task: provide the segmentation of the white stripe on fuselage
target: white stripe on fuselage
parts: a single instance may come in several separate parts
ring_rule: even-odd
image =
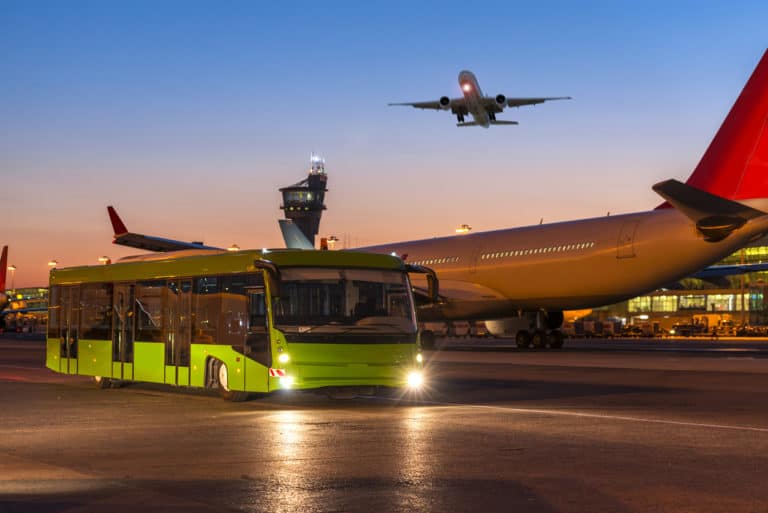
[[[655,289],[677,280],[716,262],[743,246],[753,237],[768,230],[768,215],[754,219],[718,243],[705,242],[691,221],[674,208],[646,212],[526,227],[360,248],[369,251],[405,255],[406,262],[419,262],[435,270],[441,282],[471,284],[494,292],[497,299],[487,296],[481,299],[491,306],[494,301],[510,307],[527,310],[543,309],[552,310],[587,308],[614,303]]]
[[[482,103],[482,99],[483,95],[478,82],[474,74],[469,71],[462,71],[459,75],[459,84],[465,99],[468,111],[472,116],[475,122],[482,126],[486,127],[490,127],[490,118]]]

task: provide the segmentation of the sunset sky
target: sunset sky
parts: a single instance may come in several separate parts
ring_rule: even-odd
[[[114,205],[132,231],[225,246],[235,243],[244,248],[282,246],[278,188],[305,178],[311,151],[325,156],[330,185],[320,235],[334,235],[354,246],[450,234],[464,222],[476,231],[650,209],[659,202],[650,185],[665,178],[687,178],[768,44],[768,2],[643,2],[362,2],[0,1],[0,166],[2,215],[0,245],[8,244],[17,287],[47,284],[48,260],[57,259],[61,266],[96,264],[100,255],[118,258],[138,251],[114,246],[105,206]],[[512,96],[573,96],[573,100],[507,110],[498,118],[520,121],[517,127],[457,128],[451,114],[387,106],[388,102],[435,100],[443,95],[460,96],[456,77],[461,69],[474,70],[485,93]]]

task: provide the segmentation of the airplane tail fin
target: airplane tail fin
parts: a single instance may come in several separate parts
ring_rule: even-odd
[[[747,83],[697,166],[686,183],[696,188],[727,199],[738,200],[768,197],[768,50],[766,50]]]
[[[107,207],[108,212],[115,236],[117,236],[128,233],[128,231],[125,225],[119,216],[116,211],[111,205]]]
[[[0,256],[0,293],[4,293],[6,289],[7,262],[8,247],[7,245],[2,248],[2,253]]]

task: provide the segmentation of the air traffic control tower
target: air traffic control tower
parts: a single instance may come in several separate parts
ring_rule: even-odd
[[[327,181],[327,176],[324,165],[324,159],[316,155],[311,155],[311,166],[307,178],[293,185],[279,189],[283,198],[283,203],[280,207],[284,212],[285,218],[292,221],[306,237],[309,242],[314,246],[315,238],[319,231],[319,226],[323,210],[325,210],[324,199]]]

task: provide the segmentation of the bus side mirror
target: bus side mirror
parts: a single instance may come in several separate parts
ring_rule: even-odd
[[[432,302],[435,303],[439,302],[439,281],[434,271],[430,269],[430,271],[427,275],[428,291],[429,296]]]
[[[266,279],[269,290],[272,297],[281,297],[281,284],[279,268],[272,262],[267,260],[256,260],[253,265],[259,269],[266,270]]]
[[[439,303],[439,280],[434,270],[428,267],[412,264],[406,264],[406,271],[410,273],[426,274],[428,294],[431,303]]]

